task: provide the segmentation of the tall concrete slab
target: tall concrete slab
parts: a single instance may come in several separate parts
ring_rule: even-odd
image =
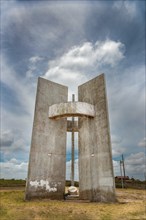
[[[78,96],[79,102],[86,102],[95,106],[95,118],[84,117],[80,118],[78,123],[79,127],[79,187],[80,199],[89,199],[90,201],[109,202],[115,202],[115,187],[113,170],[111,149],[110,132],[109,128],[108,111],[106,96],[106,92],[104,74],[101,75],[93,79],[82,85],[78,89]]]
[[[49,119],[48,114],[49,106],[56,104],[67,102],[68,96],[68,88],[59,84],[52,82],[42,78],[38,78],[38,83],[36,101],[34,118],[31,147],[29,163],[28,175],[26,189],[26,199],[39,198],[62,199],[65,187],[66,157],[66,137],[67,123],[67,119],[63,118],[57,120],[53,119]]]

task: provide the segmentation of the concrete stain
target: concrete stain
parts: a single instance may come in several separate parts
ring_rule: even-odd
[[[45,186],[46,191],[52,192],[56,192],[57,190],[57,184],[54,184],[54,187],[50,187],[49,183],[50,182],[46,180],[42,180],[38,181],[36,180],[34,181],[30,181],[30,185],[33,187],[38,188],[39,187],[44,188]]]

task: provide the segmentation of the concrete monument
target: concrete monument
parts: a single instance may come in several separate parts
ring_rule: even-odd
[[[113,202],[116,200],[115,195],[115,187],[113,170],[111,148],[110,134],[109,125],[105,83],[104,74],[102,74],[97,77],[78,87],[78,102],[67,102],[68,92],[68,87],[52,82],[42,78],[38,78],[38,83],[36,100],[32,138],[28,174],[26,189],[26,199],[38,198],[63,199],[63,195],[65,190],[66,158],[66,132],[75,131],[79,131],[79,195],[80,199],[98,202]],[[79,121],[68,121],[66,117],[79,117]]]

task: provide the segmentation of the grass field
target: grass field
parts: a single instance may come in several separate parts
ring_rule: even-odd
[[[2,189],[0,192],[1,203],[0,206],[0,214],[1,220],[132,220],[137,219],[141,220],[146,219],[146,190],[122,189],[116,189],[118,201],[116,204],[90,203],[81,202],[73,201],[60,201],[40,200],[30,201],[28,202],[24,201],[24,189]]]

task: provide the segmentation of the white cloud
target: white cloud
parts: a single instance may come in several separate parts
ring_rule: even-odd
[[[14,140],[14,138],[12,132],[9,130],[5,130],[7,131],[1,131],[0,141],[1,145],[2,148],[2,146],[7,147],[11,146]]]
[[[146,172],[145,160],[145,156],[144,152],[140,152],[138,153],[132,154],[128,157],[125,160],[125,164],[126,172],[129,176],[133,176],[135,178],[141,178],[143,177],[144,179],[145,170]]]
[[[120,146],[121,145],[112,144],[112,155],[115,157],[121,156],[124,152],[125,154],[126,149],[125,148]]]
[[[139,147],[146,147],[146,137],[144,137],[138,144]]]
[[[145,84],[144,86],[145,78],[145,68],[143,65],[137,66],[139,65],[133,66],[133,65],[124,69],[120,76],[115,74],[110,82],[110,86],[108,86],[108,101],[109,105],[110,121],[111,133],[117,136],[121,135],[122,141],[122,145],[128,152],[135,150],[141,136],[143,135],[145,127]]]
[[[1,134],[1,151],[2,153],[4,158],[7,158],[7,156],[12,154],[13,153],[17,153],[17,151],[22,151],[20,152],[26,153],[24,152],[28,153],[28,149],[27,140],[25,137],[25,133],[24,135],[21,131],[18,131],[18,129],[13,129],[15,130],[3,131],[2,129]]]
[[[53,60],[49,61],[48,67],[48,71],[42,76],[48,79],[57,81],[59,83],[63,83],[69,86],[72,92],[75,88],[77,88],[77,83],[78,81],[78,85],[86,81],[90,77],[89,74],[90,72],[92,75],[92,68],[97,70],[97,69],[102,67],[106,65],[112,67],[118,64],[124,57],[124,53],[125,47],[123,46],[125,45],[120,42],[113,41],[108,39],[109,40],[103,41],[98,41],[94,44],[90,42],[85,42],[81,45],[72,47],[69,51],[65,53],[60,57]]]
[[[25,175],[27,175],[28,163],[22,162],[19,161],[14,158],[12,158],[12,159],[6,162],[0,162],[1,170],[1,178],[10,179],[14,178],[17,179],[24,179],[28,176]]]
[[[38,0],[34,7],[33,2],[30,2],[31,6],[28,6],[28,4],[20,4],[16,1],[11,1],[14,3],[10,5],[3,3],[3,10],[2,17],[3,31],[6,31],[8,36],[9,36],[13,39],[14,37],[9,30],[7,31],[12,24],[16,28],[17,32],[16,34],[21,33],[24,44],[27,44],[30,48],[31,51],[35,51],[39,49],[39,51],[43,51],[43,55],[45,50],[50,54],[50,49],[53,44],[58,44],[58,42],[65,38],[66,43],[57,49],[62,50],[63,46],[66,48],[72,44],[72,40],[78,41],[80,39],[84,36],[84,27],[88,14],[88,7],[86,4],[82,4],[80,8],[78,4],[71,3],[53,2],[48,3],[48,1],[44,1],[42,2]],[[52,50],[57,50],[54,46]]]
[[[122,10],[124,14],[125,14],[128,16],[128,20],[130,18],[132,18],[137,15],[137,13],[136,2],[132,1],[126,1],[128,0],[124,1],[120,0],[121,1],[115,1],[113,5],[113,8],[120,10]]]
[[[2,132],[3,136],[1,136],[2,140],[2,150],[6,153],[10,153],[18,149],[24,149],[24,152],[28,147],[28,143],[30,140],[31,132],[32,128],[33,116],[34,111],[35,97],[36,81],[32,80],[30,81],[29,82],[27,78],[19,78],[14,70],[7,61],[5,57],[3,57],[2,62],[2,68],[1,66],[2,71],[1,80],[8,89],[13,92],[14,96],[13,95],[13,99],[17,100],[17,105],[16,105],[14,110],[10,107],[5,107],[5,106],[2,102],[1,109],[1,124]],[[4,142],[5,140],[6,143],[7,139],[11,139],[11,146],[8,150],[8,146],[4,148]],[[10,102],[6,98],[5,103]],[[11,98],[11,94],[7,94],[10,96]],[[13,144],[12,142],[13,139]]]
[[[56,70],[56,72],[63,68],[64,69],[68,69],[72,70],[80,69],[92,66],[94,65],[99,66],[108,65],[112,66],[117,65],[119,61],[121,61],[124,57],[124,46],[125,45],[120,42],[118,42],[110,40],[105,40],[107,41],[98,41],[94,44],[90,42],[86,42],[82,45],[72,47],[68,52],[63,54],[62,56],[55,60],[50,61],[49,64],[49,69],[46,73],[45,76],[49,77],[51,73],[51,71],[54,67],[58,67]]]
[[[26,72],[26,76],[27,78],[31,78],[31,80],[34,75],[35,77],[35,73],[37,69],[37,64],[45,59],[44,57],[38,56],[32,56],[34,57],[30,57],[28,67],[28,71]]]
[[[125,147],[122,146],[122,140],[119,136],[113,135],[111,135],[112,150],[112,155],[115,157],[121,156],[126,150]]]
[[[34,84],[34,81],[28,82],[28,79],[20,78],[19,79],[15,71],[7,61],[7,60],[4,55],[2,58],[2,60],[1,69],[3,74],[1,76],[1,81],[16,93],[16,98],[19,102],[23,109],[23,111],[26,111],[32,118],[32,110],[34,107],[34,97],[35,93],[36,81]],[[8,109],[6,110],[11,111],[11,109]]]
[[[29,60],[31,63],[35,63],[44,59],[43,57],[38,56],[34,56],[29,59]]]
[[[128,165],[132,165],[137,164],[135,165],[140,165],[144,164],[145,160],[145,157],[144,152],[138,152],[140,153],[133,154],[133,153],[128,157],[126,159],[126,164]]]
[[[10,163],[17,164],[19,164],[19,162],[16,158],[12,158],[11,160],[10,158]]]
[[[119,136],[113,135],[111,135],[111,138],[112,144],[118,144],[122,142],[122,140]]]
[[[124,4],[127,11],[129,15],[133,17],[134,16],[137,14],[136,3],[131,1],[124,1]]]

